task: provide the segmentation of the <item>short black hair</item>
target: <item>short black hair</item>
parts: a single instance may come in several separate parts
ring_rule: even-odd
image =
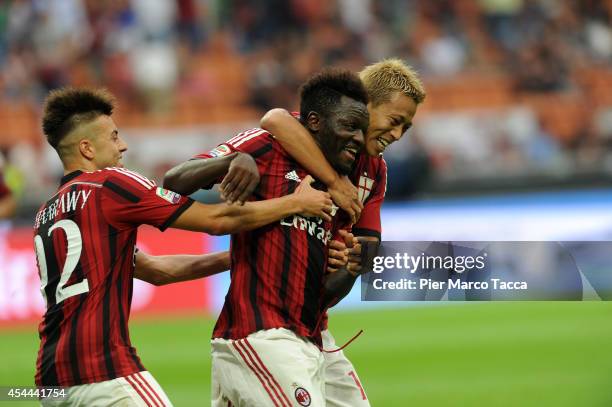
[[[326,68],[310,77],[301,87],[300,92],[300,116],[305,120],[308,114],[313,111],[325,117],[333,110],[334,106],[338,104],[342,96],[346,96],[367,105],[368,101],[368,97],[367,92],[363,84],[358,75],[346,69],[330,68]]]
[[[64,137],[74,130],[78,126],[90,122],[101,115],[112,115],[115,105],[115,99],[109,92],[104,89],[93,89],[85,88],[65,87],[50,92],[45,101],[43,112],[42,125],[43,133],[45,134],[50,145],[59,151],[58,146]]]

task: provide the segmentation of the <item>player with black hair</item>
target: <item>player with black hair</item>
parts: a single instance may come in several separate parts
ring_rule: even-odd
[[[426,93],[416,71],[399,59],[391,58],[374,63],[364,68],[359,75],[369,95],[368,109],[370,119],[363,150],[359,152],[355,165],[349,178],[358,188],[358,197],[363,204],[361,215],[351,230],[360,243],[351,250],[358,252],[362,245],[370,245],[380,241],[382,233],[380,211],[385,195],[387,179],[387,166],[382,154],[393,143],[401,139],[411,126],[418,107],[425,99]],[[330,164],[309,132],[288,112],[282,109],[273,109],[263,117],[261,127],[272,132],[284,148],[313,174],[331,185],[338,180],[344,181]],[[369,407],[368,398],[354,367],[342,351],[325,354],[326,405],[332,407]],[[333,257],[328,261],[330,274],[329,280],[333,277],[339,277],[346,292],[360,273],[368,271],[349,265],[348,269],[338,269],[338,264],[346,264],[346,246],[341,238],[330,242],[330,251]],[[336,348],[335,341],[324,320],[322,333],[323,343],[326,348]],[[353,280],[346,276],[347,272],[353,275]]]
[[[169,278],[176,281],[198,277],[224,269],[227,264],[223,257],[187,256],[168,256],[157,258],[142,253],[134,254],[138,225],[149,224],[163,230],[169,227],[219,234],[244,231],[265,225],[296,213],[306,213],[310,216],[325,216],[332,206],[328,195],[303,183],[293,194],[275,199],[243,205],[203,205],[157,186],[154,182],[135,172],[122,168],[121,159],[128,146],[121,138],[113,120],[114,99],[107,91],[76,88],[63,88],[50,93],[46,100],[42,123],[49,142],[57,151],[64,168],[64,176],[57,191],[37,212],[34,227],[34,239],[43,296],[47,306],[39,331],[41,342],[37,360],[35,381],[37,386],[68,386],[66,398],[61,401],[62,405],[84,405],[167,406],[171,404],[161,387],[145,369],[130,342],[128,324],[134,274],[153,283],[166,283]],[[42,405],[55,405],[56,401],[43,398]]]
[[[351,222],[349,217],[335,210],[328,217],[289,216],[276,223],[249,232],[233,234],[231,244],[231,285],[213,333],[212,348],[212,389],[214,406],[240,405],[261,406],[324,405],[324,382],[321,322],[333,293],[325,293],[326,283],[327,243],[338,231]],[[336,172],[349,173],[357,153],[362,147],[364,134],[368,125],[367,94],[357,75],[345,70],[324,70],[307,81],[301,89],[302,122]],[[259,180],[252,197],[255,201],[281,196],[292,192],[307,175],[306,170],[287,154],[271,134],[261,129],[253,129],[241,133],[207,153],[202,154],[172,169],[165,176],[164,187],[186,193],[194,192],[196,188],[206,187],[229,170],[229,165],[224,158],[237,152],[249,153],[256,161]],[[233,193],[237,179],[224,185],[224,194]],[[324,187],[318,181],[316,187]]]

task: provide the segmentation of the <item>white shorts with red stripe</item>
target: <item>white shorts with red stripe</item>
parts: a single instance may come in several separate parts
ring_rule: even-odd
[[[323,368],[324,358],[322,352],[311,342],[298,336],[290,330],[279,328],[259,331],[239,340],[212,339],[212,407],[244,407],[248,406],[259,407],[271,406],[276,407],[310,406],[315,407],[325,405],[325,389],[323,377]]]
[[[352,364],[341,349],[341,351],[329,353],[324,353],[325,387],[326,407],[369,407],[370,404],[361,382]],[[338,348],[334,338],[328,330],[322,331],[323,349],[329,350]]]
[[[58,407],[62,406],[79,407],[105,406],[126,407],[171,407],[172,404],[158,383],[148,371],[142,371],[134,374],[106,381],[69,387],[67,397],[60,400],[41,400],[42,407]]]

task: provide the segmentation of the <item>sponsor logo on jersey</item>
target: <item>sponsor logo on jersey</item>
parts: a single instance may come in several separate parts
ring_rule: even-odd
[[[213,157],[217,157],[224,156],[230,153],[231,153],[231,149],[226,145],[223,144],[218,146],[209,153]]]
[[[180,200],[181,196],[175,192],[164,189],[165,188],[158,187],[156,191],[156,194],[161,198],[167,201],[172,204],[177,204]]]
[[[306,231],[309,235],[314,237],[323,242],[324,246],[331,238],[331,231],[326,229],[326,226],[322,218],[314,217],[304,217],[300,215],[295,215],[284,218],[280,222],[281,225],[295,228],[302,231]]]
[[[337,212],[340,208],[337,206],[332,202],[332,209],[330,214],[333,218],[335,216]]]
[[[285,175],[285,179],[292,180],[297,182],[301,182],[301,180],[296,171],[294,170],[289,172]]]
[[[311,404],[311,397],[308,391],[302,387],[298,387],[295,391],[294,396],[295,394],[296,401],[302,406],[310,406]]]

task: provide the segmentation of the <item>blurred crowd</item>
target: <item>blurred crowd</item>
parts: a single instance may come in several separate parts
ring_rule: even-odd
[[[517,89],[544,92],[571,88],[571,71],[577,68],[596,65],[610,65],[612,58],[612,2],[608,0],[433,0],[429,1],[409,0],[124,0],[7,0],[0,4],[0,61],[2,69],[1,94],[3,103],[27,100],[37,105],[48,90],[70,83],[92,83],[106,85],[130,103],[145,103],[145,107],[162,108],[194,78],[189,73],[198,56],[226,51],[242,59],[251,102],[261,109],[294,103],[296,86],[323,65],[338,65],[358,69],[367,63],[389,56],[400,56],[415,66],[427,77],[447,77],[468,71],[499,70],[511,75]]]
[[[494,133],[514,132],[517,126],[529,129],[534,141],[525,145],[522,134],[514,138],[492,137],[491,147],[479,159],[490,164],[495,158],[515,168],[524,168],[524,161],[540,163],[543,155],[554,159],[569,152],[588,161],[606,158],[607,137],[612,138],[612,100],[605,87],[612,84],[612,0],[152,0],[7,0],[0,3],[0,120],[9,124],[0,132],[0,146],[17,149],[21,161],[24,140],[36,150],[44,145],[37,122],[42,100],[49,90],[68,84],[106,86],[119,97],[121,127],[196,126],[207,123],[239,123],[256,120],[267,108],[279,106],[295,109],[297,87],[306,77],[323,66],[336,65],[358,70],[366,64],[390,56],[400,57],[418,69],[430,94],[419,116],[449,122],[445,129],[430,125],[419,131],[418,116],[413,138],[421,141],[397,150],[418,159],[397,170],[450,173],[469,165],[471,155],[462,155],[430,142],[452,132],[455,119],[439,112],[522,105],[528,106],[527,121],[511,121],[510,128],[492,128]],[[467,132],[478,130],[478,116],[471,116],[472,126],[463,127]],[[418,181],[399,194],[405,194],[420,188]]]

